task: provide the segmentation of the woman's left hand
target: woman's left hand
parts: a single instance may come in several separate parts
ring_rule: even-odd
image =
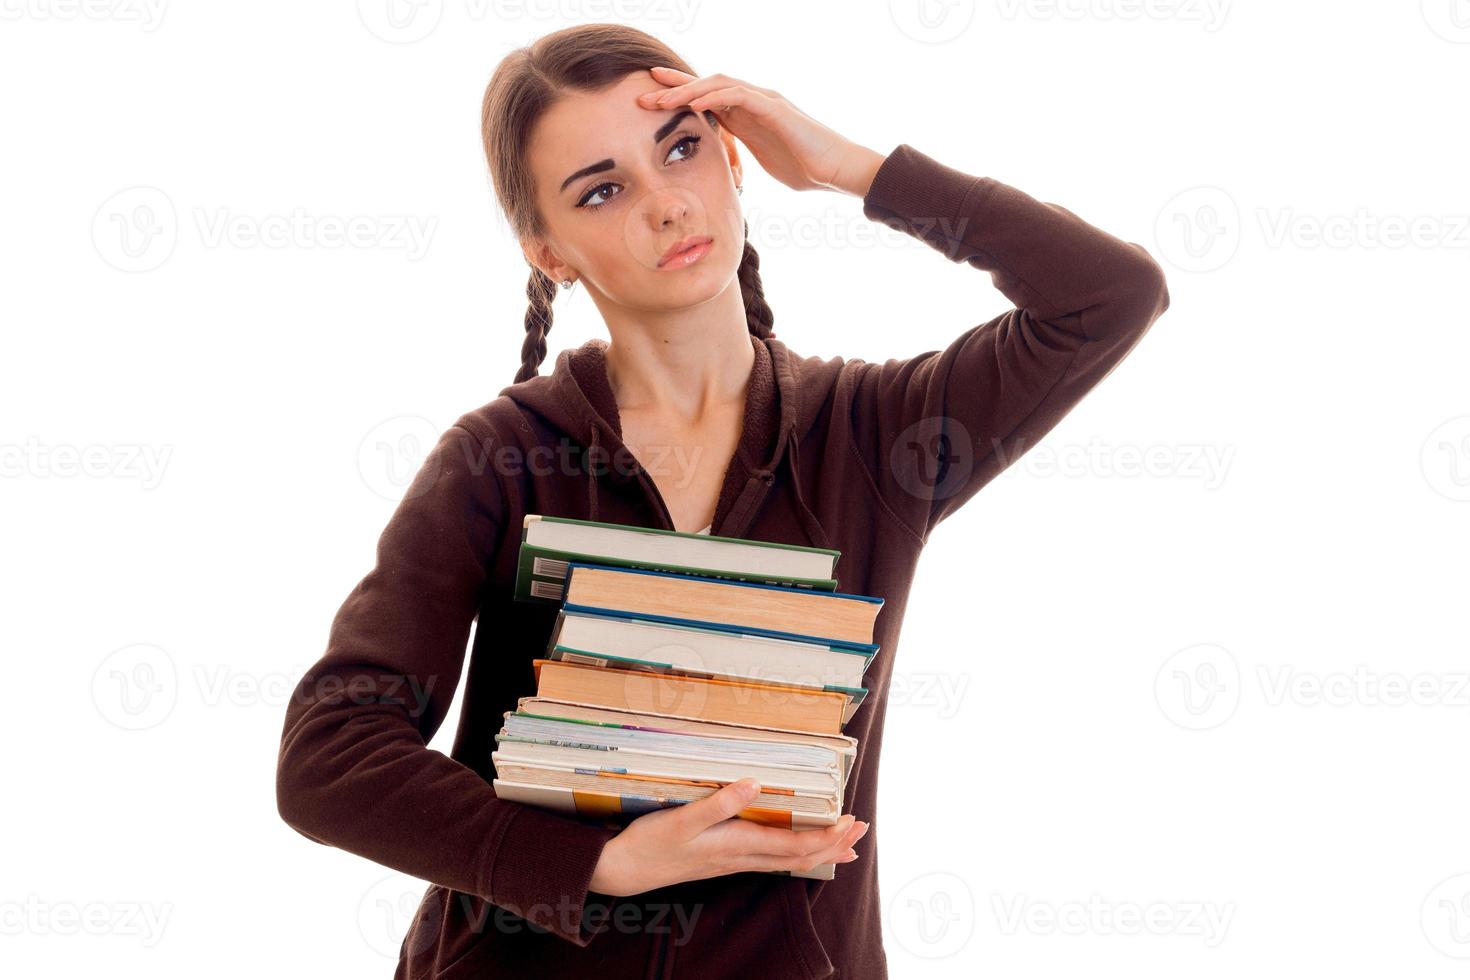
[[[649,70],[653,79],[666,87],[639,95],[639,104],[648,109],[668,109],[687,104],[696,111],[710,110],[730,133],[746,145],[763,168],[780,182],[796,190],[834,189],[864,197],[883,156],[845,138],[808,116],[776,92],[721,74],[697,77],[675,69],[658,67]]]

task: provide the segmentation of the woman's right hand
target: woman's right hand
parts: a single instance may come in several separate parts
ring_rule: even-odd
[[[734,816],[759,795],[759,784],[748,778],[728,784],[706,798],[641,815],[605,844],[590,884],[590,890],[609,896],[629,896],[670,884],[744,871],[805,871],[824,863],[847,863],[858,856],[850,848],[870,826],[845,814],[831,827],[796,831],[764,825]]]

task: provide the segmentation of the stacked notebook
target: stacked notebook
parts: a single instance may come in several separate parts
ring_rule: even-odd
[[[618,820],[703,798],[744,776],[759,780],[762,792],[738,817],[793,830],[829,826],[838,820],[858,741],[842,730],[868,694],[862,678],[878,647],[872,640],[883,598],[837,592],[837,550],[536,515],[525,517],[514,596],[518,601],[555,603],[559,610],[544,657],[534,661],[538,691],[506,713],[493,756],[497,796],[581,816]],[[836,865],[829,863],[796,876],[831,879]]]

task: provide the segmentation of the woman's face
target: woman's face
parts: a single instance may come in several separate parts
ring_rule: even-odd
[[[528,151],[535,178],[537,201],[546,222],[548,240],[529,244],[526,256],[554,279],[577,278],[618,306],[642,310],[672,310],[704,302],[730,285],[738,270],[744,247],[743,219],[736,190],[741,173],[732,138],[712,128],[706,114],[681,107],[646,109],[634,101],[639,94],[662,88],[644,72],[636,72],[602,93],[569,93],[544,115],[533,130]],[[707,252],[693,262],[665,256],[670,248],[691,237],[710,238]]]

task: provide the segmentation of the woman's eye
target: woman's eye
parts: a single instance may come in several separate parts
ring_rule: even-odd
[[[593,198],[602,193],[604,189],[615,185],[608,183],[602,183],[591,189],[579,202],[579,206],[594,208],[594,209],[603,205],[606,201],[599,201],[595,203],[589,203]]]
[[[593,200],[603,195],[608,188],[618,187],[615,183],[605,182],[590,189],[578,202],[578,206],[593,210],[606,205],[607,201],[606,196],[601,200]],[[670,152],[671,157],[678,149],[688,143],[688,147],[676,161],[683,162],[693,158],[698,152],[698,145],[702,137],[695,135],[687,135],[680,139],[671,147]]]
[[[692,158],[698,151],[698,147],[701,137],[693,135],[682,137],[671,149],[671,153],[686,143],[690,144],[687,154],[681,158],[686,160]]]

